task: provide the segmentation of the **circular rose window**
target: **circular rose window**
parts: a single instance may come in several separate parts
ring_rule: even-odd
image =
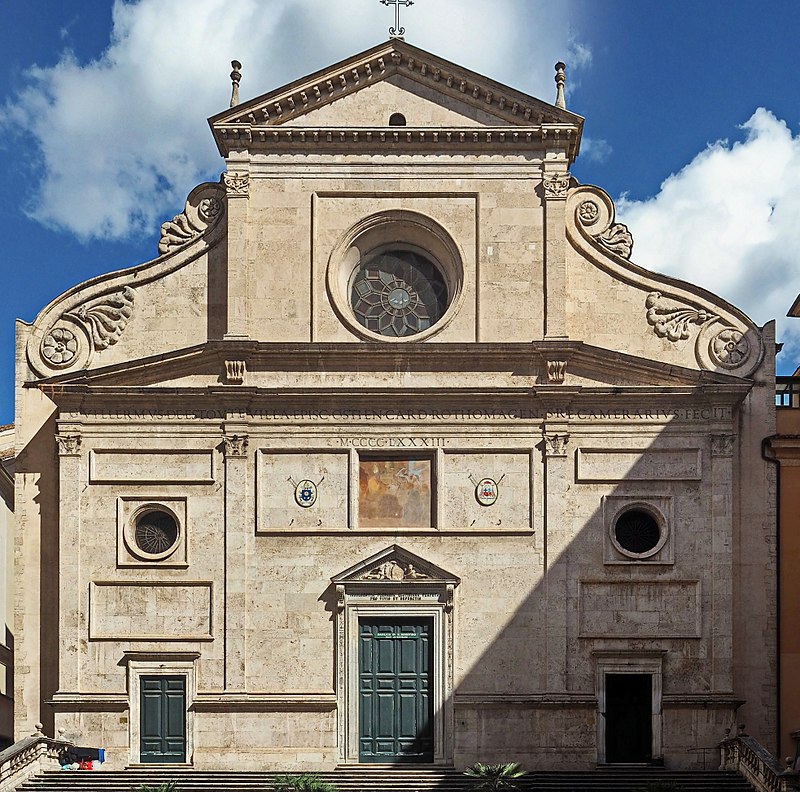
[[[361,339],[392,343],[416,343],[424,341],[444,331],[458,314],[464,299],[464,275],[463,254],[451,234],[432,218],[413,211],[396,209],[379,212],[360,219],[346,231],[331,251],[327,269],[327,284],[331,307],[345,326]]]
[[[614,522],[612,536],[617,548],[626,555],[641,558],[651,556],[663,546],[666,536],[661,525],[654,515],[641,508],[631,508],[620,514]]]
[[[179,528],[177,520],[174,515],[163,509],[149,509],[138,514],[135,518],[133,528],[133,538],[137,549],[140,555],[153,559],[165,558],[173,551],[177,544],[179,537]]]
[[[358,322],[367,329],[382,336],[403,337],[419,333],[434,325],[443,315],[448,305],[448,289],[444,278],[435,264],[420,253],[409,249],[389,248],[370,253],[363,259],[353,273],[350,289],[351,306]]]

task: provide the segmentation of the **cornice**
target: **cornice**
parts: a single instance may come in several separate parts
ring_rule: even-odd
[[[218,373],[229,359],[244,360],[249,373],[260,369],[290,371],[316,370],[321,366],[335,370],[397,370],[397,366],[416,365],[422,370],[484,371],[513,369],[532,376],[551,359],[568,360],[570,365],[641,377],[646,383],[659,379],[672,384],[721,386],[737,383],[749,390],[752,383],[724,373],[684,368],[590,345],[580,341],[482,342],[442,343],[430,342],[395,344],[341,342],[337,343],[261,342],[247,340],[215,341],[176,351],[104,367],[60,374],[25,383],[29,385],[55,391],[67,385],[85,385],[95,388],[124,385],[132,380],[141,385],[152,384],[187,373]]]
[[[266,128],[247,125],[228,125],[216,127],[214,131],[224,157],[232,150],[246,149],[252,153],[281,153],[313,148],[315,154],[356,153],[367,150],[373,154],[420,151],[426,153],[451,150],[464,151],[478,150],[485,154],[487,150],[542,151],[547,148],[564,149],[571,163],[577,156],[581,130],[573,125],[554,123],[522,129],[510,126],[494,127],[442,127],[434,129],[427,127],[318,127],[304,128],[292,127]]]

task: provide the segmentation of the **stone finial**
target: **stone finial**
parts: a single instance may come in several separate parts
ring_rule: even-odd
[[[566,109],[564,88],[566,79],[565,74],[566,64],[560,61],[555,64],[556,75],[554,79],[557,86],[557,95],[555,105],[556,106],[562,109]]]
[[[241,78],[241,72],[240,70],[242,66],[240,62],[236,60],[231,61],[232,70],[230,76],[232,83],[232,93],[230,103],[230,107],[233,107],[239,104],[239,86]]]

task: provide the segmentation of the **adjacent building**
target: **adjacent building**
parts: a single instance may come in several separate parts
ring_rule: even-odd
[[[631,261],[633,240],[606,193],[572,177],[584,120],[565,108],[563,63],[556,67],[556,104],[541,101],[396,39],[211,117],[211,130],[225,164],[221,180],[194,188],[182,212],[163,225],[157,259],[76,285],[18,328],[16,516],[16,716],[19,735],[36,723],[106,749],[110,764],[187,763],[200,767],[311,769],[352,763],[415,762],[447,766],[513,760],[539,768],[634,762],[691,767],[738,721],[770,749],[776,742],[775,472],[760,451],[775,430],[773,334],[709,291],[649,271]]]

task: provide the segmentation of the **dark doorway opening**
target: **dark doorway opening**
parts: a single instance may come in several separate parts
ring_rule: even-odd
[[[432,620],[409,618],[371,618],[359,620],[359,762],[398,763],[404,762],[425,763],[433,762],[432,637]]]
[[[140,711],[141,715],[140,732],[140,762],[145,763],[184,763],[186,759],[186,677],[182,675],[169,676],[140,676]]]
[[[605,707],[606,761],[610,763],[648,763],[652,761],[652,674],[622,674],[606,673],[605,678]]]

